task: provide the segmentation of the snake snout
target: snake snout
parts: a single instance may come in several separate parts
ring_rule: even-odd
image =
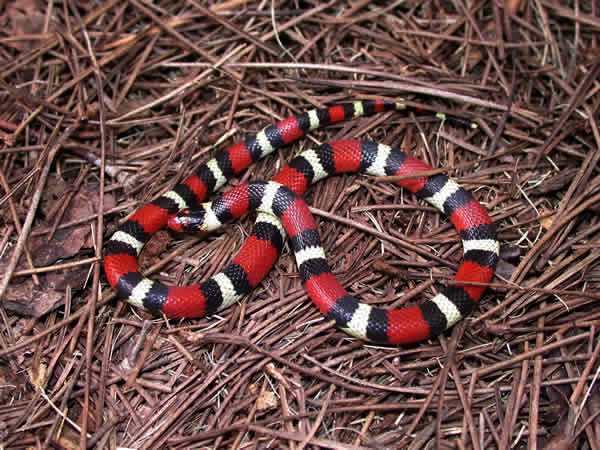
[[[194,218],[194,215],[188,210],[183,210],[169,216],[167,222],[167,228],[179,233],[186,232],[191,232],[198,231],[199,225],[197,218]]]
[[[185,231],[185,230],[181,224],[178,216],[176,215],[172,215],[168,217],[167,224],[167,228],[177,232],[181,232]]]

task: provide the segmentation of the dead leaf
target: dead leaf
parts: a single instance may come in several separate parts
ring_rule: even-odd
[[[578,450],[578,436],[575,436],[575,415],[572,409],[568,409],[569,413],[564,415],[559,422],[554,428],[551,433],[551,438],[544,447],[544,450]]]
[[[92,249],[94,244],[93,235],[94,229],[91,221],[78,226],[57,230],[51,241],[47,241],[47,235],[38,236],[32,239],[30,245],[35,266],[48,266],[60,260],[74,257],[83,249]],[[68,205],[63,215],[61,223],[69,222],[89,217],[96,214],[99,200],[99,195],[95,186],[86,186],[75,195]],[[56,183],[49,183],[52,187],[44,195],[42,210],[47,217],[43,224],[43,229],[52,226],[56,215],[56,208],[61,205],[62,198],[67,194],[68,189],[59,177],[55,177]],[[113,208],[116,204],[114,196],[110,194],[104,194],[104,209],[108,210]]]
[[[537,194],[545,194],[561,190],[571,183],[576,174],[579,172],[579,168],[567,168],[562,170],[556,174],[546,179],[539,184],[533,191]]]
[[[10,398],[21,386],[14,377],[14,375],[8,365],[4,365],[0,364],[0,404],[8,404]],[[0,439],[2,439],[2,426],[0,421]]]
[[[45,384],[46,379],[47,367],[45,363],[41,362],[41,363],[37,365],[37,369],[33,367],[28,369],[30,383],[39,388],[43,388]]]
[[[549,216],[541,219],[540,218],[540,223],[542,227],[546,230],[548,230],[552,227],[554,220],[554,216]]]
[[[90,271],[90,265],[84,265],[61,271],[49,272],[44,278],[44,282],[47,287],[60,292],[64,292],[68,285],[74,290],[79,290],[83,288]]]
[[[88,243],[88,239],[91,234],[91,229],[80,228],[69,230],[62,230],[58,231],[50,242],[45,241],[44,237],[38,240],[38,245],[32,250],[33,262],[36,267],[43,266],[48,266],[59,260],[73,257],[78,254],[83,247]]]
[[[35,286],[31,280],[15,286],[11,285],[7,290],[3,301],[3,305],[6,309],[20,316],[40,317],[57,308],[63,305],[65,296],[64,293],[60,292],[40,286]]]
[[[554,436],[543,449],[548,450],[577,450],[577,443],[572,440],[571,438],[562,436]]]
[[[516,15],[520,6],[521,2],[521,0],[506,0],[505,3],[506,8],[512,15]]]
[[[256,403],[257,410],[262,411],[268,410],[277,407],[278,403],[278,399],[276,395],[272,392],[266,389],[264,384],[260,387],[256,384],[251,384],[248,388],[248,394],[254,395],[258,394],[257,398]]]
[[[142,269],[150,267],[156,262],[156,258],[166,250],[172,239],[168,231],[164,230],[160,230],[152,236],[144,248],[139,259],[139,263]]]
[[[69,188],[63,177],[53,174],[48,177],[48,183],[47,183],[42,196],[40,204],[40,210],[45,217],[51,217],[53,208],[58,200],[64,197],[68,191]]]
[[[45,15],[39,10],[35,1],[31,0],[15,0],[7,4],[5,12],[2,18],[2,23],[9,31],[9,35],[18,36],[43,33],[45,19]],[[13,47],[24,50],[32,48],[38,44],[38,40],[33,39],[27,40],[26,39],[10,43]]]
[[[569,409],[568,396],[570,395],[569,391],[562,386],[558,385],[550,385],[545,390],[545,394],[549,400],[549,407],[544,409],[542,416],[542,419],[545,424],[555,424],[566,417],[566,413]]]
[[[507,261],[519,261],[521,254],[521,249],[516,245],[502,244],[500,248],[500,258]]]
[[[68,427],[62,429],[60,436],[57,439],[57,447],[62,448],[68,450],[75,450],[80,448],[79,441],[79,435],[75,431]]]
[[[7,422],[3,420],[0,420],[0,440],[4,441],[8,438],[9,434],[9,426]],[[1,394],[0,397],[1,399]]]
[[[496,274],[500,277],[504,279],[511,279],[512,275],[516,269],[516,266],[502,259],[501,258],[498,262],[496,269]]]
[[[257,410],[262,411],[273,409],[278,406],[278,398],[272,391],[266,390],[257,398],[256,404],[257,406]]]

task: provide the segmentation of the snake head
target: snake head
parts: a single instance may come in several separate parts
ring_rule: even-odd
[[[196,232],[203,231],[204,219],[205,214],[203,209],[201,209],[192,211],[187,209],[180,211],[176,214],[169,216],[167,223],[167,228],[177,232]]]

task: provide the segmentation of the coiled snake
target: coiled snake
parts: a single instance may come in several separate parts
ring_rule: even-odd
[[[473,310],[485,289],[484,285],[492,279],[499,255],[499,247],[494,226],[486,210],[465,190],[445,175],[417,176],[422,172],[431,170],[430,166],[396,149],[369,141],[348,140],[332,142],[299,154],[269,182],[260,181],[242,184],[220,194],[212,202],[202,203],[211,194],[254,162],[317,128],[349,119],[404,108],[403,104],[381,100],[367,100],[315,110],[285,119],[222,151],[170,191],[139,209],[112,236],[105,246],[104,263],[107,279],[119,296],[134,305],[172,317],[200,317],[211,314],[230,305],[252,290],[266,276],[281,252],[286,234],[290,237],[302,280],[309,296],[321,312],[352,336],[378,343],[401,344],[415,342],[437,335],[453,325]],[[461,237],[464,255],[455,277],[456,283],[419,305],[387,310],[366,305],[348,294],[331,272],[321,245],[315,222],[302,196],[311,184],[333,174],[357,172],[378,176],[418,174],[411,178],[402,178],[397,184],[425,200],[448,217]],[[259,211],[252,234],[226,268],[203,283],[187,286],[168,286],[144,277],[139,271],[137,257],[152,234],[167,225],[176,230],[214,230],[231,219],[240,217],[250,210]]]

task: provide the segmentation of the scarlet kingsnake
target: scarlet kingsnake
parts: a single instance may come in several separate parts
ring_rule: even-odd
[[[281,252],[286,232],[290,237],[302,279],[310,297],[320,310],[351,335],[379,343],[401,344],[419,341],[438,334],[453,325],[472,310],[485,290],[482,286],[460,285],[466,282],[486,283],[491,280],[498,260],[499,246],[491,219],[483,208],[470,194],[444,175],[404,178],[398,184],[424,199],[449,217],[462,239],[465,255],[456,275],[457,285],[449,287],[421,305],[391,310],[370,307],[349,296],[333,275],[326,261],[314,220],[306,204],[301,198],[310,184],[333,174],[362,172],[378,176],[412,174],[432,169],[428,165],[397,150],[374,142],[353,140],[333,142],[302,153],[269,182],[256,182],[240,185],[219,195],[213,202],[200,204],[210,193],[219,188],[231,177],[240,173],[253,162],[318,127],[377,112],[403,108],[402,104],[377,100],[356,102],[313,111],[289,118],[268,127],[256,135],[221,152],[171,191],[139,209],[109,240],[105,249],[105,271],[109,282],[121,297],[133,304],[154,311],[161,311],[169,317],[202,317],[230,305],[249,292],[266,276]],[[241,216],[250,210],[260,210],[253,233],[228,267],[202,284],[183,287],[167,286],[143,277],[138,270],[137,257],[150,235],[169,223],[171,228],[213,230],[228,220]],[[178,217],[173,214],[186,209]]]

